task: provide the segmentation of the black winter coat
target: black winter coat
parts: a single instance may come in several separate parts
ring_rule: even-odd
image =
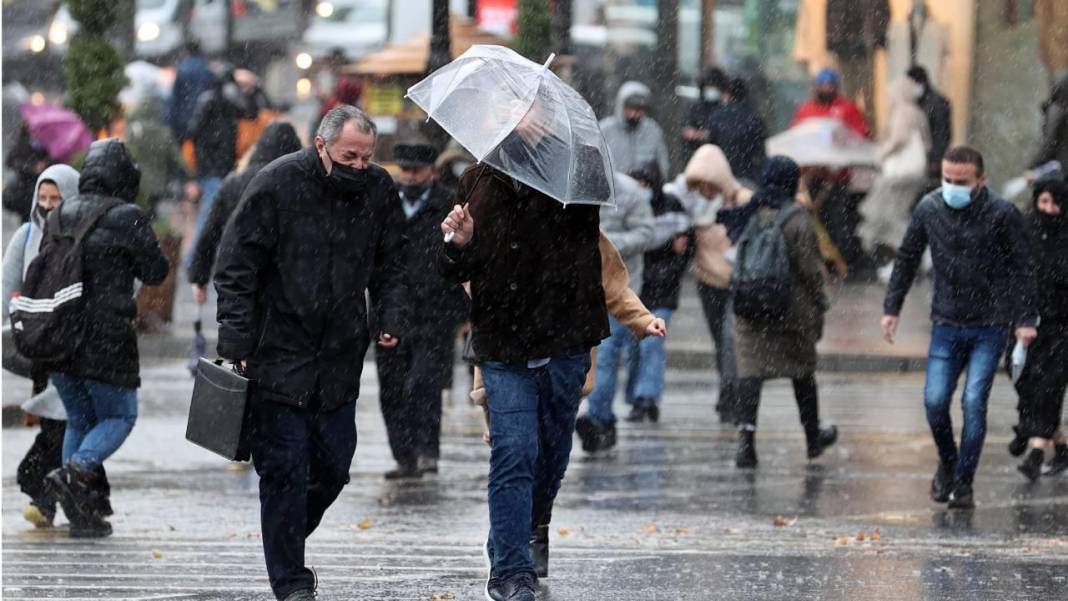
[[[194,284],[206,285],[210,281],[219,243],[227,221],[237,206],[245,190],[252,179],[263,167],[281,156],[299,151],[301,147],[300,141],[292,125],[282,122],[275,122],[266,127],[246,167],[242,172],[234,172],[228,175],[216,195],[210,212],[195,246],[189,270],[189,281]]]
[[[410,338],[422,336],[440,336],[455,332],[458,326],[469,317],[470,303],[467,295],[460,284],[445,279],[435,267],[443,239],[441,225],[454,205],[454,195],[436,182],[430,189],[428,196],[423,205],[411,218],[407,218],[399,201],[395,208],[400,214],[397,224],[400,230],[395,235],[404,237],[407,241],[405,261],[405,281],[409,292],[406,301],[408,322],[404,328]]]
[[[85,217],[95,204],[116,198],[126,203],[111,209],[98,221],[83,242],[83,274],[86,323],[85,337],[69,365],[57,367],[58,371],[123,387],[135,388],[140,386],[137,336],[134,325],[137,309],[134,297],[134,279],[146,285],[159,285],[168,274],[169,266],[151,226],[151,218],[132,202],[136,195],[140,176],[122,143],[113,139],[93,143],[87,153],[79,182],[79,196],[63,202],[59,210],[63,229],[69,228]]]
[[[326,411],[358,399],[360,374],[371,335],[365,294],[369,290],[378,312],[380,331],[405,338],[403,307],[407,292],[404,283],[404,241],[398,234],[398,196],[387,171],[375,165],[368,167],[366,190],[357,197],[342,197],[332,188],[316,151],[311,148],[279,158],[260,171],[252,180],[223,234],[214,281],[218,294],[219,356],[236,360],[248,359],[249,376],[255,380],[262,398],[304,408],[317,398]]]
[[[589,350],[609,334],[599,250],[599,207],[573,204],[568,207],[528,186],[516,184],[513,179],[483,164],[470,166],[462,176],[457,195],[458,202],[468,204],[475,223],[475,237],[462,250],[451,244],[440,244],[439,266],[444,276],[451,282],[471,281],[473,346],[477,362],[492,361],[516,364],[566,353]]]
[[[1033,207],[1027,217],[1031,238],[1033,262],[1038,289],[1039,305],[1042,326],[1068,327],[1068,215],[1063,214],[1066,203],[1062,205],[1062,214],[1056,217],[1043,214]],[[1062,199],[1068,184],[1059,183],[1054,184]],[[1036,198],[1042,189],[1050,185],[1040,181],[1036,186]]]
[[[733,173],[737,178],[754,182],[759,181],[764,161],[766,157],[765,146],[767,135],[766,127],[762,118],[745,100],[732,101],[708,113],[705,121],[696,127],[710,131],[709,143],[719,146],[723,151],[729,162]]]
[[[250,119],[256,117],[257,107],[236,91],[236,84],[231,82],[224,85],[217,85],[205,91],[198,97],[193,114],[188,126],[187,136],[193,140],[196,163],[196,173],[198,178],[215,177],[223,178],[234,168],[236,161],[236,147],[239,119]],[[235,89],[223,89],[231,85]]]
[[[961,210],[951,209],[943,200],[940,188],[924,197],[915,210],[896,259],[884,302],[884,314],[899,315],[905,297],[914,279],[926,248],[930,245],[934,268],[934,291],[931,317],[934,322],[962,326],[1034,326],[1038,317],[1036,284],[1030,263],[1028,232],[1021,214],[1012,204],[994,194],[984,187],[972,203]]]
[[[690,238],[686,253],[677,254],[674,249],[674,238],[670,240],[660,247],[647,252],[644,257],[643,279],[641,300],[649,309],[665,308],[673,310],[678,309],[680,283],[687,266],[695,251],[695,245],[691,235],[685,234]],[[685,209],[675,196],[661,192],[656,192],[651,202],[654,215],[658,217],[667,213],[686,213]]]
[[[932,88],[928,88],[918,102],[919,106],[926,116],[931,137],[931,146],[928,152],[928,175],[932,178],[941,178],[941,165],[943,156],[950,146],[952,135],[952,123],[951,106],[948,100]]]

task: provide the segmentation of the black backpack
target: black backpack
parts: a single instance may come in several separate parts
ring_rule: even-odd
[[[37,364],[58,365],[70,360],[83,339],[85,326],[83,287],[83,240],[98,222],[110,209],[124,203],[110,198],[94,204],[88,214],[73,227],[68,229],[61,228],[58,206],[48,216],[39,254],[29,264],[21,290],[10,302],[12,329],[15,345],[20,353]]]
[[[733,307],[736,315],[754,322],[772,322],[785,320],[792,301],[793,277],[791,271],[788,247],[782,231],[782,226],[803,208],[792,204],[780,211],[774,220],[764,222],[755,214],[749,221],[738,243],[737,259],[732,277]]]

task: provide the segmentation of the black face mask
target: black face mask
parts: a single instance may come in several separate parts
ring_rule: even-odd
[[[35,205],[35,211],[38,217],[42,220],[47,220],[47,218],[52,209],[47,209],[40,205]]]
[[[816,99],[818,103],[826,105],[831,104],[837,97],[837,93],[833,92],[820,92],[816,94]]]
[[[363,192],[367,184],[367,168],[359,169],[351,166],[338,163],[329,153],[324,146],[324,151],[332,163],[332,168],[327,177],[330,186],[337,192],[342,195],[348,196],[357,195]]]
[[[426,184],[422,185],[412,184],[403,184],[398,186],[398,188],[403,197],[407,202],[412,203],[418,201],[429,188],[430,186]]]
[[[1047,233],[1054,233],[1068,226],[1068,216],[1065,215],[1062,207],[1062,213],[1055,215],[1050,214],[1039,211],[1037,213],[1039,220],[1039,224],[1043,231]]]
[[[637,129],[641,122],[641,117],[634,117],[630,118],[626,118],[625,120],[626,128],[632,130]]]

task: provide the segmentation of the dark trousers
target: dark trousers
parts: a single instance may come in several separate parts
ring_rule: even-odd
[[[1051,439],[1060,424],[1066,391],[1068,387],[1068,324],[1041,324],[1038,330],[1038,337],[1030,347],[1024,369],[1016,385],[1019,398],[1020,433],[1025,436]]]
[[[730,291],[698,283],[698,294],[710,333],[714,341],[716,366],[720,379],[719,399],[716,406],[717,411],[728,414],[733,413],[736,402],[737,383],[733,351],[732,334],[729,322]]]
[[[314,575],[305,565],[305,540],[318,526],[326,510],[335,500],[349,480],[349,471],[356,446],[355,402],[331,411],[319,411],[314,408],[303,409],[260,399],[253,395],[250,436],[252,460],[260,479],[261,525],[265,559],[271,587],[279,600],[298,590],[314,588]]]
[[[62,466],[62,447],[67,423],[62,420],[55,420],[41,417],[40,422],[40,429],[31,446],[17,468],[17,481],[22,492],[29,496],[38,507],[54,509],[56,501],[47,494],[44,484],[44,477],[50,472]]]
[[[792,379],[795,397],[798,406],[801,423],[807,435],[815,433],[819,427],[818,389],[814,374],[799,378]],[[739,381],[738,394],[737,420],[739,424],[755,427],[757,422],[757,418],[763,382],[761,378],[744,378]]]
[[[453,332],[417,335],[402,340],[398,346],[392,349],[376,347],[375,352],[380,388],[380,403],[393,456],[400,465],[413,465],[419,457],[439,458],[440,453],[440,439],[442,404],[442,391],[445,387],[452,364],[453,346]]]

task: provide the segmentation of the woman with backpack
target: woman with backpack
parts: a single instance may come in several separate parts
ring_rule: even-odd
[[[40,528],[52,526],[56,510],[56,501],[45,491],[44,475],[62,465],[62,447],[67,417],[61,401],[54,387],[49,386],[48,374],[41,370],[33,370],[30,376],[32,380],[32,397],[22,406],[24,424],[28,426],[39,425],[40,431],[18,467],[17,480],[21,490],[31,499],[24,513],[25,519]],[[39,252],[47,216],[64,201],[77,195],[79,172],[65,164],[55,164],[45,169],[37,178],[27,222],[23,223],[11,238],[3,260],[3,316],[5,322],[10,321],[9,305],[12,297],[21,291],[27,268]],[[4,352],[14,352],[12,347]]]
[[[818,239],[807,212],[794,202],[800,179],[800,168],[791,158],[771,157],[764,165],[761,190],[752,197],[749,209],[752,214],[738,244],[738,251],[732,282],[735,322],[735,349],[739,381],[737,415],[739,439],[735,465],[740,468],[756,467],[755,435],[758,409],[763,381],[776,378],[788,378],[792,380],[802,424],[806,433],[808,459],[815,459],[837,440],[837,427],[820,428],[817,387],[815,373],[817,361],[816,344],[822,335],[823,317],[829,305],[824,293]]]

